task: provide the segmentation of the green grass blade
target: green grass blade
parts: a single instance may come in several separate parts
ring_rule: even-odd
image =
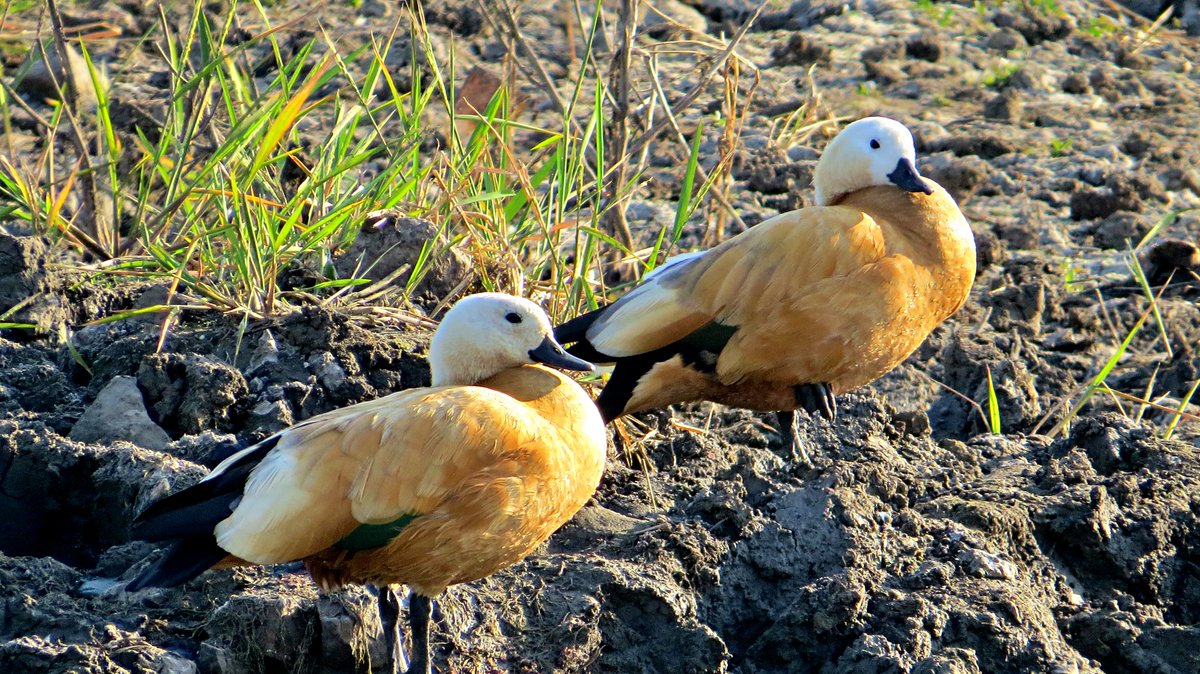
[[[1163,440],[1169,440],[1172,436],[1198,388],[1200,388],[1200,378],[1192,386],[1181,401],[1168,426],[1163,436]]]
[[[988,390],[988,404],[989,424],[991,433],[999,435],[1001,434],[1000,414],[997,395],[995,389],[992,374],[989,367],[985,366],[986,375]]]
[[[297,120],[309,97],[320,82],[332,63],[327,55],[316,67],[303,86],[288,101],[272,120],[253,160],[250,175],[255,175],[268,160],[274,152],[285,135]]]
[[[1150,303],[1163,344],[1168,359],[1172,358],[1173,354],[1166,328],[1157,301],[1135,251],[1130,249],[1127,256],[1127,264],[1136,280]]]

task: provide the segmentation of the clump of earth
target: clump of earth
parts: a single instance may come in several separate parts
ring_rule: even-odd
[[[896,371],[840,400],[837,420],[808,419],[801,431],[815,465],[797,466],[769,416],[699,404],[637,417],[590,504],[531,558],[490,578],[452,588],[439,600],[432,643],[438,672],[630,672],[1193,673],[1200,668],[1200,421],[1173,414],[1200,377],[1200,217],[1186,210],[1200,206],[1200,40],[1187,34],[1196,7],[1178,3],[1180,22],[1152,25],[1161,3],[1002,3],[966,6],[873,0],[856,3],[773,3],[760,14],[737,50],[760,71],[735,154],[729,200],[746,226],[811,202],[811,169],[829,134],[815,133],[790,143],[779,119],[806,102],[833,116],[887,115],[904,121],[916,133],[920,170],[955,194],[977,235],[980,270],[969,302]],[[156,557],[154,545],[130,541],[130,520],[149,503],[196,480],[224,457],[302,418],[428,382],[427,329],[316,308],[254,323],[244,334],[237,319],[187,311],[161,348],[159,320],[92,321],[163,298],[157,283],[106,284],[72,273],[64,246],[0,220],[0,313],[39,330],[0,330],[0,672],[338,672],[388,667],[373,596],[364,587],[319,594],[298,564],[209,572],[179,588],[126,593],[123,585]],[[690,0],[656,5],[674,24],[648,13],[639,43],[645,50],[694,31],[729,37],[757,7],[737,0]],[[430,29],[463,66],[488,64],[509,44],[474,3],[426,3]],[[655,141],[644,185],[626,211],[636,236],[651,237],[655,218],[672,213],[687,149],[664,135]],[[110,68],[115,103],[138,101],[163,73],[149,43],[97,40],[88,52]],[[527,5],[519,23],[553,77],[572,67],[565,21]],[[134,38],[160,19],[142,2],[65,9],[78,20],[102,19]],[[326,26],[348,28],[373,15],[390,26],[399,11],[387,3],[364,2],[358,10],[337,6],[318,16]],[[1130,260],[1140,263],[1157,306],[1100,387],[1082,407],[1075,406],[1151,304]],[[694,63],[664,60],[666,94],[676,100],[695,83]],[[469,261],[452,259],[425,279],[430,297],[457,287]],[[36,153],[39,126],[25,117],[12,119],[11,148]],[[318,19],[299,6],[269,7],[273,21],[312,30]],[[691,124],[724,95],[715,81],[680,118]],[[533,124],[549,105],[533,81],[521,83]],[[699,245],[712,235],[700,216],[686,227],[682,244]],[[722,146],[717,130],[701,144],[701,164],[714,166]],[[24,88],[31,110],[48,110],[36,89]],[[59,339],[63,326],[73,329],[72,349]]]

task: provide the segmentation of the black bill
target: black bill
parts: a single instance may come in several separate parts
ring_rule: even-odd
[[[911,192],[920,192],[926,194],[932,194],[933,190],[921,178],[912,162],[906,158],[901,158],[894,171],[887,176],[890,181],[902,189]]]
[[[539,346],[529,352],[530,358],[536,362],[568,370],[583,371],[591,371],[595,368],[591,363],[566,353],[560,345],[554,341],[552,337],[546,336]]]

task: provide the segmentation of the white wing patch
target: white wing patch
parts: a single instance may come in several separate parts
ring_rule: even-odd
[[[613,305],[612,309],[601,316],[587,331],[588,341],[600,352],[615,357],[625,357],[642,353],[662,345],[658,345],[648,349],[643,346],[647,336],[663,327],[687,318],[695,312],[680,305],[678,292],[660,284],[658,279],[654,279],[637,288]]]
[[[329,541],[317,540],[318,535],[326,533],[313,528],[304,529],[311,535],[312,541],[283,540],[282,545],[291,550],[308,549],[304,554],[281,554],[277,548],[272,548],[273,533],[281,523],[304,517],[313,500],[312,494],[300,488],[303,476],[298,474],[299,463],[294,453],[302,447],[289,443],[292,436],[285,435],[278,446],[267,454],[249,476],[240,503],[229,517],[217,524],[214,530],[218,546],[236,556],[257,564],[271,564],[289,561],[317,552],[328,545]]]
[[[673,256],[667,259],[648,274],[642,279],[643,283],[647,282],[651,279],[673,268],[679,269],[679,266],[706,253],[708,251],[694,251]]]

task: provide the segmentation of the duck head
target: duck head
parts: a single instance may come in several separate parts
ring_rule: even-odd
[[[545,312],[531,301],[502,293],[481,293],[462,298],[446,313],[433,337],[428,354],[434,386],[475,384],[504,370],[532,363],[541,363],[568,370],[589,371],[594,368],[591,364],[566,353],[554,338],[551,325]]]
[[[931,194],[932,190],[916,170],[914,141],[910,131],[902,124],[894,120],[881,117],[869,117],[851,123],[829,143],[817,164],[813,179],[818,207],[836,204],[845,195],[863,188],[881,185],[893,185],[907,191]]]

